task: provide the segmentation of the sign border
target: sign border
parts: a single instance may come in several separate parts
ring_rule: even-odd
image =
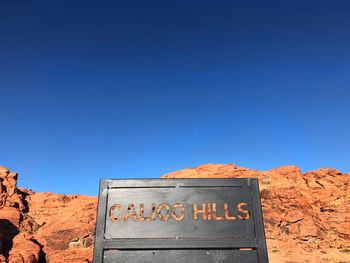
[[[199,178],[197,179],[189,178],[179,179],[104,179],[100,180],[99,194],[97,214],[96,231],[93,263],[103,263],[103,250],[112,249],[121,249],[125,250],[146,249],[206,249],[212,248],[219,249],[251,248],[257,250],[258,258],[258,263],[267,263],[268,259],[262,212],[259,189],[258,178]],[[232,239],[199,239],[194,242],[190,239],[156,239],[152,238],[132,239],[123,238],[119,239],[108,239],[104,236],[107,211],[107,207],[108,193],[110,189],[121,188],[125,189],[130,188],[192,188],[194,187],[243,187],[250,188],[252,203],[253,218],[256,237],[253,239],[242,239],[238,240]]]

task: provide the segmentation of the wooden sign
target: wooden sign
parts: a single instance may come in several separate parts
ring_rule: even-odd
[[[140,180],[101,180],[100,187],[94,254],[94,263],[105,262],[136,262],[140,263],[153,262],[172,262],[176,263],[209,262],[225,262],[229,263],[238,262],[268,262],[261,208],[257,179],[144,179]]]

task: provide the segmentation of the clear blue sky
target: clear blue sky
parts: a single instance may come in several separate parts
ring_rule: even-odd
[[[350,1],[115,1],[0,1],[0,163],[20,173],[19,185],[38,191],[50,191],[64,193],[97,194],[99,178],[158,177],[165,173],[206,163],[232,163],[256,169],[267,169],[290,164],[298,165],[304,171],[324,167],[334,167],[350,173]]]

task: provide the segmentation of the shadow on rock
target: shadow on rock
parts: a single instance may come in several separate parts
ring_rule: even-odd
[[[15,236],[20,232],[18,230],[9,220],[5,219],[0,219],[0,253],[4,255],[7,258],[9,256],[9,252],[11,249],[13,245],[13,240]]]

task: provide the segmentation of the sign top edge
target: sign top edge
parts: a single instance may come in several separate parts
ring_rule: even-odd
[[[144,178],[142,179],[101,179],[100,184],[107,187],[111,188],[115,187],[116,188],[125,187],[129,188],[156,187],[226,187],[248,187],[255,186],[259,183],[257,178],[178,178],[174,179],[150,178]]]

